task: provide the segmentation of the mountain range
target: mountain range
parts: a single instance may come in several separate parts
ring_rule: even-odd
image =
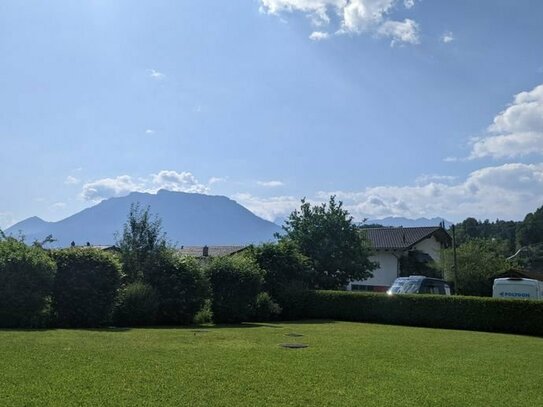
[[[411,219],[403,217],[387,217],[380,219],[370,219],[363,223],[367,225],[378,224],[387,227],[418,227],[439,226],[443,222],[445,223],[445,227],[449,228],[453,223],[442,218],[434,217],[436,218],[423,218]]]
[[[115,233],[122,233],[123,226],[127,219],[131,204],[139,203],[142,208],[150,207],[150,213],[159,216],[168,240],[177,246],[230,245],[243,245],[274,240],[274,234],[281,231],[281,227],[257,216],[244,207],[227,197],[160,190],[155,194],[134,192],[124,197],[111,198],[57,222],[48,222],[36,217],[31,217],[8,228],[4,233],[14,236],[23,235],[26,242],[41,241],[51,234],[56,241],[52,245],[56,247],[67,247],[73,241],[78,245],[83,245],[88,242],[93,245],[110,245],[115,243]]]

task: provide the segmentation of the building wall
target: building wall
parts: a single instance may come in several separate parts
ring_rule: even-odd
[[[397,277],[399,272],[397,254],[393,252],[379,252],[374,256],[370,257],[371,260],[379,262],[379,268],[373,271],[374,277],[361,281],[352,281],[346,289],[351,290],[353,284],[357,285],[389,287]]]
[[[439,261],[441,253],[441,245],[432,235],[430,238],[423,240],[413,247],[413,250],[418,250],[428,254],[435,260],[433,261]]]

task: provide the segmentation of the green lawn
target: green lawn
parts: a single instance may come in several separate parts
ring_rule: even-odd
[[[337,322],[309,322],[303,323],[250,324],[233,327],[206,327],[207,332],[195,332],[193,328],[111,330],[0,331],[0,405],[118,405],[255,406],[263,405],[328,406],[543,406],[543,339],[522,336]],[[284,349],[278,345],[287,342],[308,343],[307,349]],[[288,337],[287,333],[300,333],[302,337]]]

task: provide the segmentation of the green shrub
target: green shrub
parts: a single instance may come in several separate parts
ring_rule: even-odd
[[[405,295],[389,296],[382,294],[359,293],[335,291],[308,291],[298,294],[295,305],[297,309],[288,311],[296,314],[297,318],[333,319],[347,321],[380,323],[439,328],[511,333],[543,336],[543,302],[523,300],[507,300],[488,298],[422,295]]]
[[[272,298],[267,292],[262,292],[257,295],[255,303],[255,307],[253,317],[253,321],[268,321],[276,319],[281,313],[282,309]]]
[[[150,285],[139,282],[130,284],[121,290],[114,313],[114,323],[119,326],[140,326],[153,325],[156,321],[159,303],[156,291]]]
[[[253,247],[246,251],[247,255],[254,259],[259,266],[264,272],[264,282],[263,289],[271,295],[274,299],[278,300],[281,298],[284,291],[289,289],[292,285],[301,286],[305,288],[311,287],[314,276],[310,259],[301,254],[301,253],[295,244],[287,240],[276,243],[268,243]]]
[[[164,249],[153,259],[152,269],[146,272],[148,282],[157,292],[159,303],[157,318],[158,324],[188,324],[192,323],[197,312],[201,310],[209,293],[209,283],[198,262],[194,258],[177,256],[172,250]]]
[[[207,270],[212,291],[212,310],[215,322],[220,323],[236,323],[248,320],[253,313],[256,298],[261,288],[263,280],[263,273],[254,260],[247,257],[237,256],[229,257],[216,258],[212,260]]]
[[[23,243],[11,238],[0,240],[0,327],[42,327],[47,321],[47,312],[50,299],[55,271],[55,264],[43,249],[36,247],[28,247]]]
[[[209,324],[213,322],[213,315],[211,307],[211,300],[207,299],[204,304],[204,305],[200,311],[198,311],[194,318],[194,323],[200,325],[205,324]]]
[[[94,327],[109,323],[120,282],[120,265],[114,256],[109,253],[89,248],[70,248],[56,251],[53,254],[58,270],[55,278],[53,303],[56,314],[57,325],[65,327]]]

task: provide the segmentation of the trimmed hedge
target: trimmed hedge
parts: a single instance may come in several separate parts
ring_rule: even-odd
[[[96,327],[109,323],[120,284],[120,265],[118,261],[112,254],[95,249],[77,248],[56,250],[52,253],[57,265],[57,272],[55,277],[53,297],[53,305],[56,312],[56,322],[59,327]]]
[[[56,268],[55,264],[45,251],[38,247],[30,247],[12,238],[0,241],[0,328],[34,328],[44,326],[48,323],[53,282]]]
[[[515,300],[506,300],[490,298],[453,296],[421,295],[403,295],[389,296],[382,294],[358,293],[343,291],[306,291],[296,293],[285,307],[286,314],[293,318],[329,319],[358,322],[365,322],[438,328],[522,334],[543,336],[543,301]]]

